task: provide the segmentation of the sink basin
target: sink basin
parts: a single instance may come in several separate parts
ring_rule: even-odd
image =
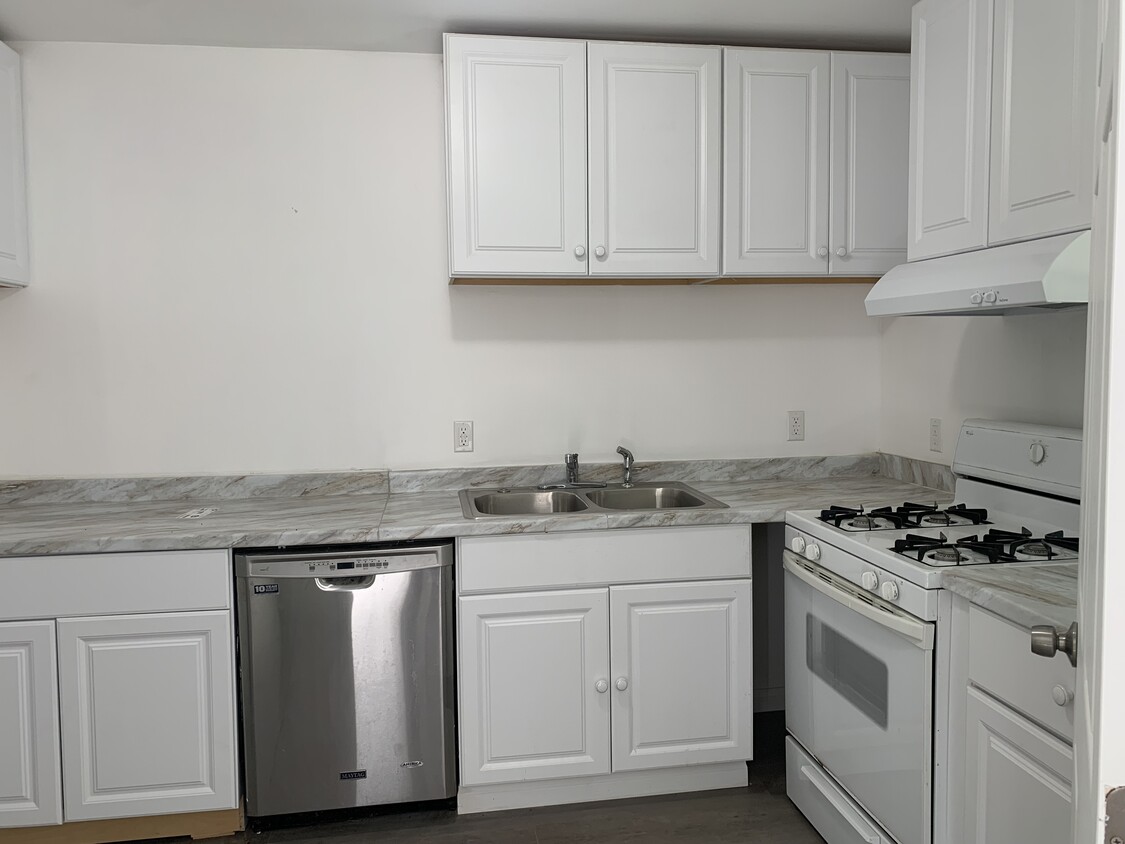
[[[460,491],[460,500],[464,517],[468,519],[491,517],[658,510],[697,509],[725,509],[727,505],[680,482],[639,483],[627,488],[620,484],[596,489],[543,490],[532,488],[465,489]]]
[[[631,488],[622,487],[602,489],[586,493],[586,497],[598,507],[614,510],[673,509],[704,507],[708,503],[704,498],[680,486],[658,486],[635,486]]]
[[[462,493],[462,504],[467,516],[473,519],[477,515],[503,516],[524,515],[540,515],[581,512],[588,509],[588,504],[574,492],[558,491],[499,491],[474,494],[467,490]],[[473,510],[477,512],[472,515],[468,514]]]

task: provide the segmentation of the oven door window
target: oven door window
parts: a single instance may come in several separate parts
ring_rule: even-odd
[[[878,657],[849,639],[840,631],[810,613],[806,617],[806,665],[811,672],[830,686],[884,731],[888,725],[888,706],[889,698],[887,665]]]

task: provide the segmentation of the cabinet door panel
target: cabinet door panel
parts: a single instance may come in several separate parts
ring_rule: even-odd
[[[719,214],[721,97],[721,49],[708,47],[592,43],[588,44],[589,127],[589,217],[591,274],[710,276],[719,273]]]
[[[62,823],[55,625],[53,620],[0,624],[0,828]]]
[[[908,257],[915,260],[985,247],[987,241],[991,0],[921,0],[913,8],[908,231]]]
[[[460,598],[459,604],[461,781],[463,786],[609,773],[610,767],[609,742],[609,693],[596,690],[597,681],[608,681],[608,597],[605,589]]]
[[[906,223],[909,129],[910,59],[907,55],[851,54],[833,53],[832,58],[832,172],[829,272],[834,275],[880,275],[906,260]]]
[[[224,809],[236,807],[235,744],[233,674],[229,611],[67,619],[58,621],[60,698],[67,702],[62,711],[65,811],[67,821]]]
[[[29,283],[29,256],[22,104],[21,68],[19,55],[5,45],[0,43],[0,284],[23,286]]]
[[[830,58],[828,53],[727,49],[725,59],[724,275],[824,275],[827,271],[829,176],[829,140]]]
[[[610,591],[613,716],[613,770],[620,771],[752,759],[752,686],[751,581],[722,581],[710,583],[612,587]]]
[[[998,702],[971,687],[968,691],[965,784],[966,815],[965,824],[966,844],[1054,844],[1071,840],[1073,755],[1071,748]]]
[[[450,275],[586,275],[586,44],[578,41],[447,36],[446,51],[448,141],[449,145]]]
[[[989,243],[1000,243],[1086,228],[1091,225],[1093,171],[1096,44],[1096,0],[1061,3],[1051,0],[996,0],[993,45]]]

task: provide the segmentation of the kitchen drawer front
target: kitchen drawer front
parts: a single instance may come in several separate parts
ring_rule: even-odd
[[[823,770],[792,737],[786,737],[786,783],[787,795],[825,840],[839,844],[894,844],[894,840],[845,792]]]
[[[0,620],[6,620],[181,611],[230,608],[232,584],[229,552],[225,550],[0,558],[0,582],[6,585],[0,592]]]
[[[1053,699],[1052,693],[1055,686],[1060,686],[1072,694],[1076,685],[1076,670],[1062,652],[1050,659],[1034,655],[1030,649],[1030,632],[976,606],[969,606],[969,679],[972,684],[1003,700],[1008,705],[1069,741],[1073,742],[1075,709],[1073,699],[1060,706]]]
[[[464,538],[457,542],[457,578],[459,594],[634,583],[750,578],[750,525],[727,525],[710,527],[663,528]]]

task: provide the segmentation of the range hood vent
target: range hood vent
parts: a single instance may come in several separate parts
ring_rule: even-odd
[[[1090,232],[1085,231],[899,265],[882,277],[874,286],[865,301],[868,316],[1006,314],[1074,307],[1088,303]]]

